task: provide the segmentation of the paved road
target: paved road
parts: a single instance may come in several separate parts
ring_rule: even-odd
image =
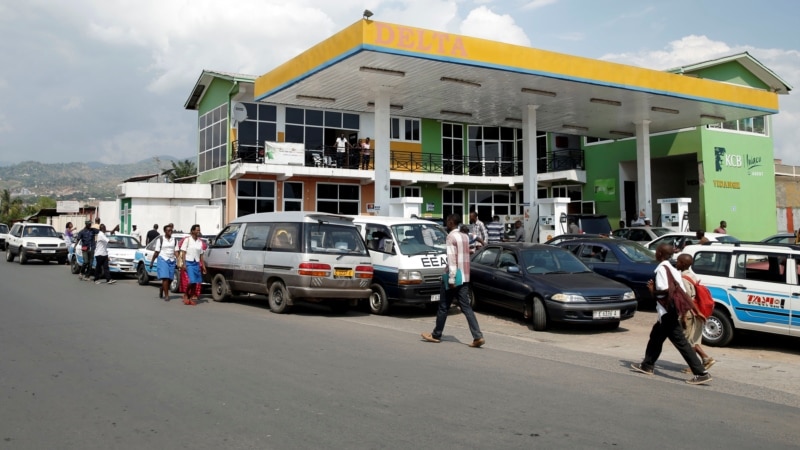
[[[656,377],[633,374],[626,366],[639,358],[646,338],[647,316],[616,333],[563,329],[536,334],[513,318],[495,312],[479,315],[487,337],[485,349],[468,348],[469,336],[461,316],[451,315],[443,344],[422,343],[417,336],[432,327],[433,317],[415,309],[399,309],[396,317],[377,317],[355,312],[338,317],[321,307],[298,308],[290,315],[271,315],[263,299],[252,297],[225,304],[203,303],[195,307],[158,300],[156,286],[140,287],[132,280],[97,286],[76,280],[63,266],[33,264],[25,266],[0,262],[0,396],[0,448],[26,449],[59,448],[553,448],[639,448],[655,445],[666,448],[796,448],[800,418],[797,395],[759,382],[757,374],[747,379],[733,373],[741,358],[740,349],[726,350],[710,387],[685,386],[677,353],[668,351]],[[786,368],[785,377],[799,380],[797,365],[781,356],[768,364]],[[793,350],[780,347],[762,351],[781,355]]]

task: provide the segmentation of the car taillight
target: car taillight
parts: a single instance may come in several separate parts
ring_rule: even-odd
[[[324,277],[329,277],[331,273],[331,267],[329,264],[304,262],[299,265],[298,272],[299,275],[311,276]]]
[[[371,279],[373,276],[373,267],[371,266],[356,266],[355,271],[355,278],[360,278]]]

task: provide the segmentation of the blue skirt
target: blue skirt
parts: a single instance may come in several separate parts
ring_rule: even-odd
[[[168,260],[164,259],[159,256],[157,259],[157,267],[156,267],[158,279],[164,279],[173,280],[175,272],[176,262],[175,260]]]
[[[195,261],[185,261],[185,269],[189,280],[189,284],[193,284],[202,283],[202,273],[200,267],[199,262]]]

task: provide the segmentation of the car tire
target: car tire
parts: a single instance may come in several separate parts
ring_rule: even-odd
[[[532,317],[533,329],[536,331],[544,331],[548,328],[547,316],[545,307],[544,303],[540,297],[534,297],[533,300]]]
[[[705,345],[720,347],[726,346],[732,341],[734,334],[734,326],[726,311],[717,306],[708,318],[703,328],[703,335],[702,340]]]
[[[216,302],[224,302],[230,298],[230,291],[226,278],[221,274],[216,274],[212,280],[211,285],[211,291],[212,299]]]
[[[9,262],[13,262],[14,259],[14,255],[11,251],[10,247],[6,246],[6,261]]]
[[[291,309],[289,295],[288,291],[282,282],[276,281],[270,286],[268,300],[271,312],[278,314],[288,313]]]
[[[389,301],[384,289],[378,284],[373,284],[371,287],[372,292],[368,300],[369,312],[376,315],[386,315],[389,309]]]
[[[140,263],[137,267],[136,278],[137,276],[137,283],[142,286],[150,284],[150,278],[146,270],[144,263]]]
[[[28,260],[28,258],[24,250],[25,249],[20,248],[19,253],[19,264],[23,265],[27,264]]]

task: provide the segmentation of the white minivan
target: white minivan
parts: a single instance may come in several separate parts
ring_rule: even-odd
[[[386,314],[391,303],[438,305],[443,274],[446,269],[446,230],[435,222],[425,220],[377,216],[355,216],[354,221],[366,243],[371,255],[374,271],[369,300],[369,309],[374,314]]]
[[[227,225],[208,248],[205,258],[207,274],[211,281],[212,298],[216,301],[224,301],[232,295],[251,293],[267,295],[271,311],[284,314],[298,301],[327,303],[334,312],[341,313],[370,296],[373,269],[369,254],[352,218],[316,212],[276,212],[253,214],[239,217]]]

